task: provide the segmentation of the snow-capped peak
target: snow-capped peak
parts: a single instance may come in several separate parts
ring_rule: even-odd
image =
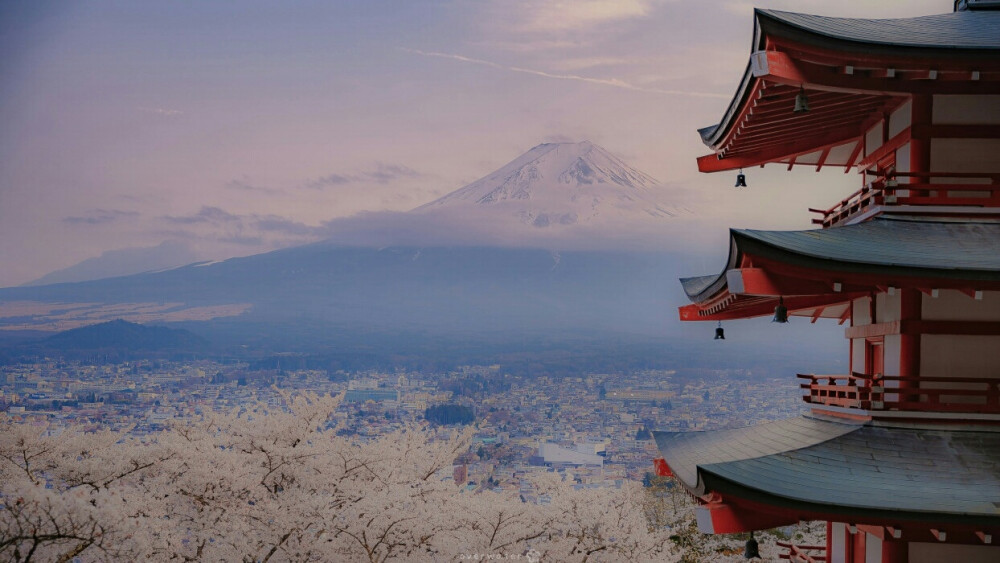
[[[666,217],[674,215],[674,209],[655,203],[657,181],[648,175],[633,168],[601,147],[587,141],[575,143],[549,143],[538,145],[486,177],[420,207],[413,211],[424,212],[472,205],[497,207],[513,213],[520,221],[538,226],[563,225],[629,216]]]

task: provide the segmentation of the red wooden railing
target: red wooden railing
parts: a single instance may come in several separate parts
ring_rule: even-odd
[[[798,546],[787,542],[777,541],[777,545],[787,550],[779,555],[780,559],[788,560],[793,563],[818,563],[827,561],[825,546]]]
[[[799,385],[804,391],[803,399],[806,403],[878,411],[894,410],[903,411],[924,411],[962,413],[1000,414],[1000,378],[870,376],[861,374],[845,375],[825,375],[799,374],[798,378],[808,380]]]
[[[810,212],[821,214],[820,218],[811,220],[813,224],[821,225],[825,228],[841,223],[875,206],[933,206],[1000,207],[1000,174],[992,173],[898,172],[890,171],[871,181],[858,191],[828,209],[809,208]],[[949,178],[985,181],[990,183],[928,183],[928,179]],[[913,183],[899,183],[897,178],[910,178],[920,181]]]

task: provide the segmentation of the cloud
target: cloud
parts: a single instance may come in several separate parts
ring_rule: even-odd
[[[134,217],[140,215],[138,212],[132,211],[97,209],[87,211],[83,216],[72,216],[64,217],[62,221],[69,224],[86,225],[98,225],[107,224],[127,218]]]
[[[138,110],[146,113],[150,113],[167,117],[170,117],[184,114],[181,110],[163,108],[159,108],[139,107]]]
[[[366,176],[380,183],[387,183],[398,178],[414,178],[422,176],[418,172],[405,166],[397,165],[389,165],[377,162],[375,170],[367,172]]]
[[[545,143],[573,143],[577,142],[577,139],[566,135],[560,134],[551,134],[543,137],[542,142]]]
[[[353,173],[334,173],[309,181],[303,185],[307,188],[320,190],[330,187],[356,183],[372,183],[387,184],[401,178],[419,178],[425,176],[421,173],[404,165],[396,164],[388,164],[380,162],[376,162],[373,168]]]
[[[644,17],[648,15],[654,3],[648,0],[527,0],[519,3],[514,12],[521,15],[520,20],[516,25],[518,31],[546,33],[587,30],[608,23]]]
[[[422,56],[448,59],[495,68],[501,70],[529,74],[553,79],[578,81],[629,90],[657,94],[709,98],[730,99],[730,95],[725,94],[684,90],[651,88],[639,86],[616,78],[594,78],[571,74],[553,73],[539,70],[501,64],[487,60],[468,57],[462,55],[438,52],[430,52],[407,48],[400,48],[404,51]]]
[[[300,222],[274,215],[268,215],[266,216],[252,216],[253,226],[262,231],[269,232],[274,232],[299,236],[321,236],[325,232],[323,228],[310,226]]]
[[[568,58],[560,60],[556,62],[560,69],[564,71],[576,71],[598,67],[614,66],[633,65],[639,64],[643,62],[636,58],[616,57],[586,57]]]
[[[283,193],[282,190],[273,188],[255,185],[246,180],[240,179],[235,179],[225,183],[225,188],[233,190],[251,193],[259,193],[275,195]]]
[[[357,177],[338,174],[332,174],[309,181],[304,186],[313,189],[323,189],[327,187],[342,185],[351,183],[357,181]]]
[[[204,206],[197,213],[177,216],[161,216],[160,219],[175,227],[156,231],[161,236],[169,236],[176,239],[205,241],[265,249],[269,250],[277,247],[300,243],[312,242],[324,237],[327,232],[323,226],[313,226],[288,218],[272,214],[236,214],[217,207]]]
[[[182,224],[186,225],[204,223],[211,223],[216,224],[240,221],[240,217],[225,211],[220,208],[216,207],[203,206],[199,212],[193,215],[181,216],[164,216],[163,219],[174,224]]]
[[[217,239],[219,242],[244,246],[258,247],[263,245],[264,241],[261,237],[240,235],[235,235],[231,236],[222,236]]]
[[[573,40],[557,40],[544,38],[535,40],[483,40],[470,42],[469,45],[491,49],[495,48],[507,51],[522,53],[531,53],[562,50],[576,49],[584,46],[584,42]]]
[[[392,212],[368,212],[323,223],[324,239],[333,244],[356,246],[485,246],[542,248],[568,250],[610,250],[617,249],[658,251],[682,247],[700,225],[691,217],[676,217],[660,222],[638,222],[608,226],[577,223],[557,217],[548,224],[527,224],[509,217],[501,217],[486,210],[471,209],[461,214],[434,211],[422,213]]]

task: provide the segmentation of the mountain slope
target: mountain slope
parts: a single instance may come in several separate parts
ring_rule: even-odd
[[[662,254],[610,252],[552,252],[547,250],[479,247],[423,248],[390,247],[381,249],[338,247],[326,242],[258,255],[152,273],[82,283],[0,289],[0,314],[4,303],[47,303],[0,316],[0,328],[25,330],[66,328],[75,318],[88,323],[116,318],[146,322],[209,320],[272,323],[267,330],[280,333],[292,325],[305,326],[309,323],[362,330],[511,331],[558,329],[601,329],[661,332],[663,316],[673,316],[672,307],[681,292],[673,280],[678,273],[674,257]]]
[[[603,149],[587,142],[539,145],[485,178],[410,212],[393,214],[384,229],[404,234],[405,244],[394,242],[380,248],[344,245],[346,237],[247,257],[191,265],[162,271],[77,283],[0,289],[0,331],[56,331],[114,319],[142,322],[208,322],[259,327],[263,333],[281,336],[319,330],[377,331],[496,332],[607,330],[661,334],[682,291],[673,279],[684,272],[673,255],[655,251],[659,246],[633,244],[629,236],[640,224],[662,238],[669,233],[666,223],[682,229],[681,221],[668,221],[675,209],[655,202],[664,190],[653,178],[632,168]],[[419,234],[435,230],[447,236],[429,243],[419,240]],[[602,241],[618,242],[609,249]]]
[[[52,272],[40,278],[22,285],[31,286],[78,282],[133,274],[175,267],[199,261],[200,257],[186,243],[168,240],[154,247],[130,248],[108,251],[97,257],[89,258],[72,266]]]
[[[660,184],[648,175],[631,167],[604,149],[588,141],[576,143],[551,143],[539,145],[492,173],[462,188],[415,209],[415,213],[446,212],[459,213],[490,208],[493,213],[515,218],[520,222],[538,227],[595,223],[620,222],[668,218],[679,213],[676,208],[657,201],[662,194]]]
[[[121,320],[114,320],[60,332],[44,340],[43,345],[52,348],[78,350],[91,350],[114,349],[132,351],[186,350],[202,348],[208,344],[204,339],[186,330],[154,326],[146,326]]]

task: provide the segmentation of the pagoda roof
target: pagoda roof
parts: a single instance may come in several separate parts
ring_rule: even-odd
[[[1000,11],[964,11],[909,18],[881,19],[846,18],[831,17],[764,9],[756,9],[757,27],[764,33],[790,35],[797,31],[799,37],[809,34],[814,36],[813,40],[824,38],[841,42],[845,41],[862,43],[867,51],[880,46],[896,48],[926,48],[950,51],[965,49],[977,50],[990,49],[1000,49]],[[758,38],[758,47],[763,49],[762,38]]]
[[[867,222],[825,229],[798,231],[766,231],[744,230],[738,231],[740,236],[750,241],[781,251],[807,257],[830,260],[865,267],[934,270],[936,275],[945,277],[956,275],[965,278],[980,278],[979,273],[991,273],[986,279],[1000,279],[1000,222],[976,223],[967,221],[929,220],[917,218],[882,216]]]
[[[873,519],[887,517],[899,520],[942,519],[961,523],[1000,524],[1000,432],[881,426],[802,417],[752,427],[706,432],[653,432],[656,443],[674,474],[698,497],[717,492],[724,498],[737,497],[773,506],[823,514],[862,514]]]
[[[757,9],[751,55],[734,97],[719,123],[699,130],[703,142],[716,152],[699,159],[699,168],[706,172],[732,169],[774,162],[805,165],[851,167],[862,163],[861,136],[873,123],[872,118],[893,111],[914,94],[996,94],[1000,77],[1000,10],[973,10],[910,18],[886,19],[839,18]],[[808,95],[810,111],[794,114],[792,110],[801,87]]]
[[[806,316],[819,316],[813,309],[848,302],[855,293],[866,293],[883,287],[950,288],[971,291],[1000,287],[1000,222],[884,215],[865,222],[804,231],[768,231],[732,229],[729,256],[725,267],[719,275],[681,278],[682,287],[694,305],[681,308],[681,318],[687,320],[713,320],[727,318],[740,318],[770,314],[781,296],[790,312],[810,308]]]

